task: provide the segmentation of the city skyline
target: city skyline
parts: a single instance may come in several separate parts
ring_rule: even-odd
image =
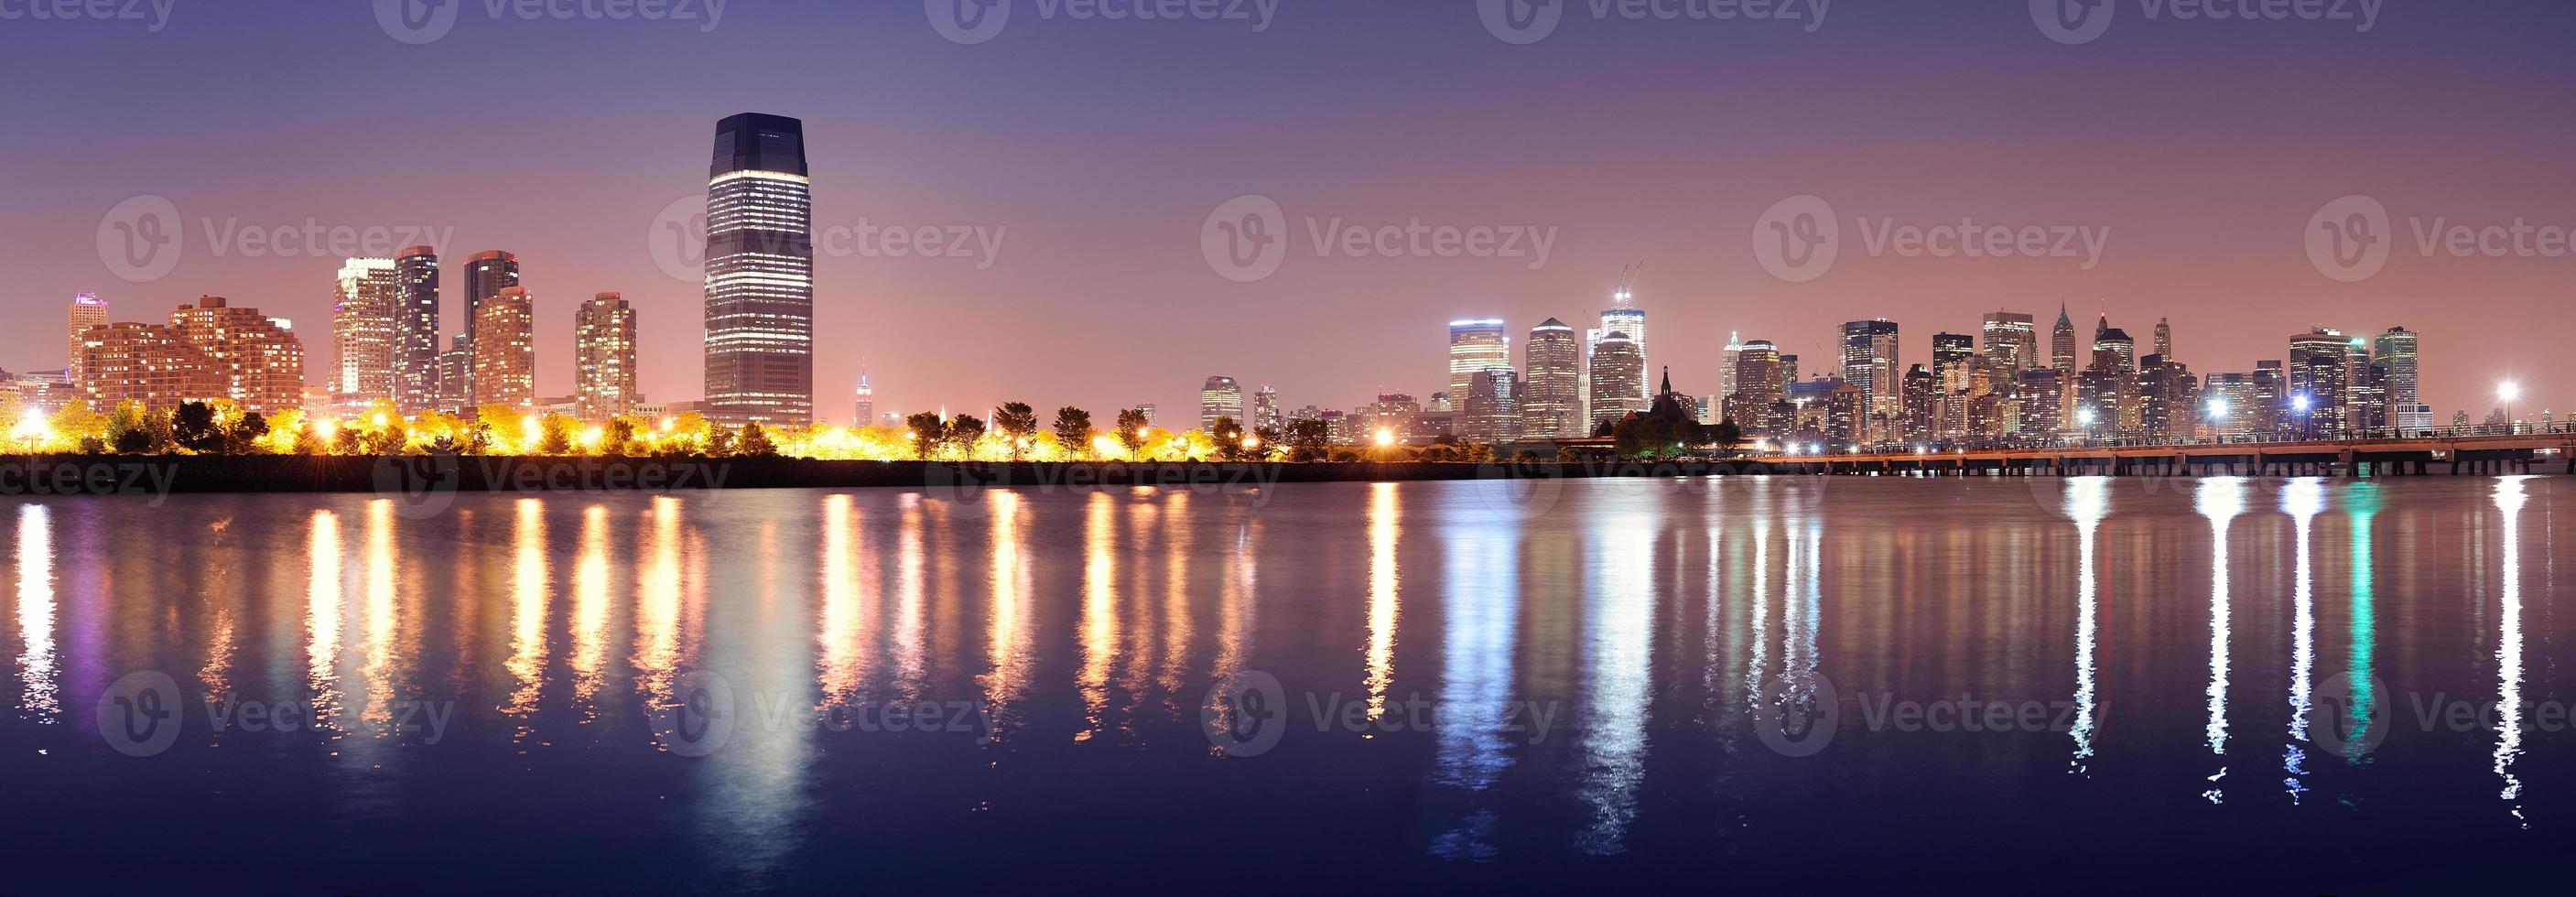
[[[352,132],[334,118],[378,85],[320,85],[264,107],[234,89],[267,65],[212,55],[224,37],[280,42],[321,62],[388,49],[442,62],[466,92],[508,88],[521,104],[553,110],[581,83],[649,72],[649,64],[587,49],[534,61],[535,71],[481,72],[475,63],[581,29],[716,54],[750,51],[737,30],[654,32],[643,24],[539,23],[402,48],[353,15],[347,42],[265,28],[275,10],[180,22],[202,39],[135,45],[70,24],[24,58],[37,65],[141,58],[212,72],[155,96],[175,125],[227,136],[255,120],[263,141],[156,143],[105,112],[126,82],[85,78],[31,110],[107,136],[77,153],[10,136],[7,159],[60,175],[33,179],[0,239],[0,258],[24,274],[0,302],[50,321],[69,295],[95,291],[137,321],[211,294],[302,323],[317,361],[339,256],[252,254],[242,229],[411,228],[437,236],[451,286],[439,326],[461,328],[453,285],[468,254],[500,246],[523,256],[537,308],[538,394],[572,395],[571,310],[579,297],[621,290],[643,320],[640,389],[656,401],[701,399],[692,364],[703,285],[664,272],[647,241],[660,209],[697,194],[707,121],[753,108],[804,118],[815,142],[817,228],[986,226],[1010,231],[993,261],[817,252],[815,392],[830,419],[867,355],[883,408],[977,408],[1028,397],[1026,382],[1064,383],[1048,404],[1183,406],[1204,370],[1275,384],[1288,406],[1350,407],[1385,387],[1428,397],[1431,384],[1404,370],[1301,363],[1324,352],[1411,358],[1418,332],[1386,323],[1500,316],[1518,327],[1556,315],[1587,330],[1620,268],[1647,258],[1634,290],[1657,320],[1650,362],[1696,392],[1715,392],[1728,333],[1762,334],[1816,370],[1840,321],[1881,315],[1922,328],[1962,330],[1999,305],[2043,316],[2054,302],[2144,326],[2174,317],[2194,359],[2267,359],[2279,336],[2319,323],[2365,334],[2398,320],[2453,351],[2427,361],[2425,401],[2443,411],[2486,408],[2496,382],[2519,381],[2546,408],[2576,372],[2521,321],[2551,312],[2563,259],[2423,257],[2412,224],[2508,222],[2568,207],[2529,128],[2494,126],[2490,99],[2425,104],[2473,75],[2374,75],[2356,88],[2322,76],[2341,60],[2391,49],[2451,52],[2456,35],[2491,34],[2474,61],[2556,99],[2563,60],[2522,50],[2566,10],[2476,10],[2362,36],[2282,28],[2269,49],[2315,64],[2260,72],[2304,103],[2193,108],[2188,136],[2159,136],[2184,114],[2129,84],[2180,24],[2131,27],[2077,51],[2038,35],[2021,10],[1939,11],[1853,6],[1811,42],[1717,62],[1750,73],[1805,51],[1886,59],[1881,65],[1818,66],[1823,79],[1783,100],[1866,109],[1943,108],[1969,95],[2073,107],[2076,120],[2042,125],[1975,115],[1952,124],[1901,115],[1869,141],[1843,146],[1837,124],[1803,119],[1749,142],[1678,124],[1631,120],[1615,152],[1541,142],[1561,166],[1481,144],[1504,130],[1435,134],[1402,124],[1430,96],[1388,97],[1354,111],[1383,165],[1321,172],[1293,160],[1362,139],[1191,103],[1255,153],[1227,164],[1170,165],[1167,87],[1075,107],[1123,134],[990,91],[1031,56],[1072,58],[1138,74],[1215,58],[1299,55],[1319,45],[1412,41],[1437,60],[1424,90],[1521,83],[1508,72],[1531,53],[1632,60],[1641,73],[1674,68],[1705,35],[1678,29],[1569,30],[1532,49],[1497,42],[1468,16],[1403,9],[1375,13],[1384,36],[1286,21],[1275,35],[1107,27],[1014,31],[1015,55],[997,58],[945,41],[909,10],[834,11],[885,54],[870,64],[965,82],[873,109],[792,79],[750,102],[717,85],[654,82],[650,95],[524,120],[509,151],[441,124],[476,113],[470,103],[424,103],[399,126]],[[1273,278],[1239,285],[1212,274],[1194,242],[1196,225],[1230,196],[1271,195],[1302,221],[1544,223],[1564,232],[1545,265],[1493,259],[1313,257],[1306,245]],[[1911,258],[1867,246],[1880,225],[2073,222],[2112,229],[2109,250],[2093,270],[2052,259]],[[1845,258],[1821,280],[1792,284],[1765,272],[1743,236],[1773,203],[1800,193],[1826,197],[1845,215]],[[2377,197],[2403,250],[2378,276],[2350,285],[2321,276],[2298,242],[2319,209],[2350,193]],[[98,257],[90,226],[141,195],[167,198],[184,224],[182,259],[139,284]],[[2072,60],[2061,85],[2038,86],[1974,68],[1935,88],[1883,78],[1912,53],[1952,55],[1963,45],[2015,62]],[[1508,132],[1525,138],[1532,119],[1580,122],[1610,114],[1531,81]],[[0,368],[44,371],[64,362],[52,326],[0,337]],[[1232,306],[1263,318],[1261,339],[1233,340],[1241,326],[1169,309]],[[2248,152],[2242,165],[2202,166],[2189,151],[2221,135]],[[1992,139],[2032,146],[2009,171],[1960,147]],[[2298,155],[2315,141],[2371,142],[2370,162]],[[1277,81],[1269,95],[1298,109],[1341,93]],[[1711,118],[1782,114],[1778,103],[1720,99]],[[952,349],[906,337],[963,324],[977,336]],[[1060,157],[1029,161],[1026,138],[1070,139]],[[2228,78],[2225,69],[2171,75],[2158,92]],[[2466,293],[2469,314],[2424,314],[2424,303]],[[2195,35],[2215,60],[2238,43],[2223,33]],[[529,76],[578,74],[567,87],[523,87]],[[1141,373],[1127,356],[1149,351],[1172,367]],[[391,256],[414,242],[397,238],[352,255]],[[1454,174],[1417,174],[1435,158],[1455,160]],[[1420,145],[1388,156],[1388,129]],[[1050,315],[1043,334],[1002,324]],[[2054,146],[2076,162],[2032,164]]]

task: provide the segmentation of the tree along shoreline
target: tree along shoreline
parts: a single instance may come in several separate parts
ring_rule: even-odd
[[[1762,462],[1464,462],[984,461],[854,461],[764,457],[697,457],[397,455],[380,456],[26,454],[0,457],[0,496],[249,493],[367,493],[414,497],[441,493],[676,492],[741,489],[854,488],[911,489],[962,495],[1000,489],[1029,490],[1150,487],[1252,492],[1282,484],[1678,477],[1765,473]]]

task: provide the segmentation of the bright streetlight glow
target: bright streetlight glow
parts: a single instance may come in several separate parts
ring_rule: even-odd
[[[2209,414],[2210,418],[2223,420],[2229,417],[2230,411],[2228,403],[2223,400],[2212,400],[2208,405]]]
[[[1387,447],[1392,446],[1395,442],[1395,437],[1391,430],[1382,428],[1377,431],[1375,435],[1376,444],[1381,447]]]
[[[2509,402],[2517,400],[2520,396],[2520,388],[2518,383],[2507,382],[2499,385],[2498,394],[2501,400]]]
[[[2301,412],[2305,412],[2311,410],[2313,402],[2312,398],[2304,393],[2294,397],[2293,402],[2295,409]]]

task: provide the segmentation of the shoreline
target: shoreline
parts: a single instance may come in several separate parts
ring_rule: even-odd
[[[1290,483],[1675,478],[1718,476],[1802,476],[1909,475],[1948,478],[2017,478],[2083,475],[2194,476],[2191,472],[2093,467],[2058,470],[2027,468],[1903,469],[1904,465],[1838,465],[1781,458],[1720,461],[1464,462],[1035,462],[831,461],[779,458],[454,456],[318,456],[260,455],[156,456],[39,454],[0,457],[0,496],[309,493],[385,493],[411,496],[475,492],[678,492],[747,489],[926,488],[958,491],[1015,488],[1141,487],[1255,489]],[[2322,469],[2315,475],[2352,476],[2356,472]],[[2555,465],[2539,465],[2535,473],[2549,473]],[[2363,473],[2369,479],[2391,472]]]

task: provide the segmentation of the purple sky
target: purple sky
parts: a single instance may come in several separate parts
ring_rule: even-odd
[[[839,420],[863,362],[878,383],[880,410],[979,410],[1006,399],[1108,410],[1146,400],[1189,422],[1206,374],[1277,385],[1287,406],[1355,407],[1380,387],[1426,395],[1445,383],[1445,322],[1466,316],[1583,324],[1597,314],[1623,266],[1640,260],[1653,357],[1686,392],[1711,393],[1728,331],[1777,341],[1818,370],[1838,321],[1883,316],[1903,323],[1906,361],[1927,361],[1932,332],[1972,330],[1983,310],[2106,312],[2144,342],[2158,317],[2173,317],[2180,356],[2198,371],[2246,371],[2312,322],[2367,334],[2399,323],[2424,332],[2424,397],[2444,420],[2465,404],[2483,414],[2498,379],[2526,381],[2525,409],[2576,404],[2576,359],[2564,350],[2576,261],[2562,244],[2532,257],[2424,255],[2414,231],[2444,223],[2576,226],[2576,182],[2567,177],[2576,63],[2564,47],[2576,13],[2567,3],[2385,0],[2366,34],[2352,21],[2176,20],[2171,5],[2119,0],[2108,32],[2085,44],[2052,40],[2022,1],[1834,0],[1822,22],[1628,20],[1567,0],[1555,32],[1524,46],[1497,39],[1471,2],[1280,1],[1272,22],[1075,19],[1066,6],[1019,0],[1000,34],[973,46],[943,38],[920,3],[730,0],[711,32],[698,21],[531,21],[462,0],[450,31],[425,45],[396,41],[366,2],[247,4],[176,0],[164,22],[0,19],[7,129],[0,129],[0,298],[22,324],[0,334],[0,368],[60,368],[64,303],[79,290],[106,294],[120,319],[153,319],[204,292],[294,319],[323,380],[334,257],[284,257],[215,238],[299,226],[451,229],[450,258],[493,247],[517,251],[538,301],[540,391],[569,393],[571,306],[598,290],[622,290],[642,311],[645,391],[657,400],[699,397],[700,287],[664,272],[650,239],[666,206],[702,194],[714,122],[745,110],[806,120],[820,227],[963,227],[1003,233],[992,259],[828,256],[818,261],[818,409]],[[1307,222],[1554,228],[1548,259],[1352,257],[1315,253]],[[1960,222],[2109,229],[2098,265],[2079,258],[1931,258],[1873,246],[1879,230]],[[1265,194],[1285,209],[1290,251],[1275,274],[1247,285],[1220,276],[1201,252],[1201,227],[1221,202]],[[1769,274],[1755,252],[1755,222],[1785,197],[1821,195],[1841,220],[1840,258],[1822,277],[1796,284]],[[180,262],[159,278],[132,284],[100,256],[101,219],[137,195],[168,197],[187,226]],[[2320,207],[2349,193],[2373,197],[2389,212],[2385,268],[2354,284],[2328,278],[2303,242]],[[444,329],[459,327],[452,277]]]

